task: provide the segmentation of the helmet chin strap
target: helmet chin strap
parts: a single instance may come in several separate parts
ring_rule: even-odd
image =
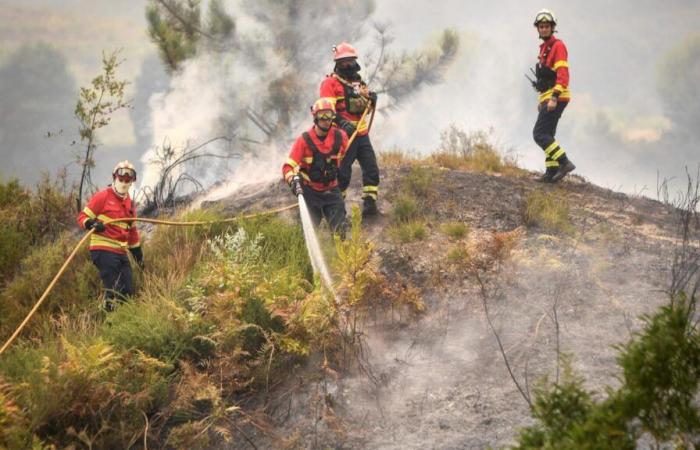
[[[327,133],[330,129],[332,125],[332,122],[330,123],[328,127],[322,127],[319,123],[319,122],[318,118],[314,117],[314,125],[319,129],[325,133]]]

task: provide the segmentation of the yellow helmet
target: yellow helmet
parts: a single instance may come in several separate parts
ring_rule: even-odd
[[[541,22],[546,22],[551,23],[553,27],[556,25],[556,20],[553,12],[547,9],[541,9],[537,14],[534,21],[533,25],[536,26]]]

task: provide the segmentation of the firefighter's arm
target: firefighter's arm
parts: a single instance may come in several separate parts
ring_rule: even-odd
[[[561,93],[569,87],[568,53],[564,43],[559,40],[552,49],[553,55],[553,60],[552,70],[554,70],[556,74],[556,83],[553,89],[553,97],[558,98]]]
[[[294,143],[287,159],[283,165],[282,169],[284,180],[288,185],[291,181],[293,176],[298,173],[303,159],[304,149],[303,138],[299,137]]]
[[[105,198],[104,192],[99,192],[93,196],[84,208],[79,214],[77,220],[79,226],[83,229],[88,230],[96,227],[96,232],[103,232],[105,228],[104,224],[96,218],[101,214],[104,206]]]
[[[338,167],[340,167],[342,160],[345,156],[347,150],[348,144],[349,139],[346,133],[341,129],[342,143],[338,153],[337,160]]]

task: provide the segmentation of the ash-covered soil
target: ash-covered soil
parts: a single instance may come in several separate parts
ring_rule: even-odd
[[[531,395],[535,384],[546,375],[551,379],[557,377],[557,354],[569,354],[575,371],[586,378],[588,387],[603,395],[603,387],[617,385],[616,351],[612,346],[626,341],[641,325],[639,315],[651,312],[664,302],[673,247],[677,241],[674,211],[659,202],[641,197],[632,197],[594,186],[575,176],[556,186],[538,184],[530,179],[440,169],[429,199],[425,203],[428,232],[426,239],[402,245],[389,237],[393,192],[410,171],[409,167],[387,168],[383,173],[379,205],[383,215],[364,224],[367,238],[373,242],[385,276],[408,280],[421,290],[427,311],[413,321],[389,312],[377,313],[365,324],[366,350],[362,359],[363,369],[322,370],[319,357],[298,368],[259,405],[269,415],[269,431],[252,428],[246,432],[258,448],[420,449],[470,449],[511,445],[519,427],[531,424],[527,403],[511,378],[485,312],[485,304],[514,374],[526,395]],[[492,240],[494,233],[513,233],[515,245],[507,258],[482,276],[483,289],[472,273],[446,257],[455,245]],[[567,232],[525,226],[522,215],[524,198],[537,188],[568,200],[572,230]],[[273,208],[294,202],[284,185],[275,184],[253,188],[245,199],[230,199],[220,205],[229,211]],[[446,236],[439,226],[446,221],[463,221],[471,231],[462,241]],[[346,205],[360,204],[360,175],[356,171]],[[250,444],[242,440],[230,448],[250,448]]]

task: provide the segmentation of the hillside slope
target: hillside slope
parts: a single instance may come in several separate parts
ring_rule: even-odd
[[[270,415],[272,433],[250,432],[260,448],[279,446],[271,437],[285,438],[290,448],[324,448],[453,449],[496,447],[512,443],[518,429],[532,422],[527,404],[511,379],[488,319],[493,323],[515,376],[528,395],[538,379],[545,375],[557,377],[557,352],[572,354],[572,367],[588,381],[587,387],[601,392],[605,385],[617,386],[614,344],[625,342],[640,326],[639,315],[651,312],[664,302],[676,232],[673,211],[659,202],[599,188],[575,177],[557,186],[540,185],[526,176],[505,176],[398,164],[384,169],[379,206],[383,215],[362,225],[368,240],[374,244],[383,275],[399,283],[410,283],[420,289],[427,308],[417,319],[378,310],[364,326],[365,349],[359,365],[319,377],[321,361],[311,360],[257,406]],[[221,204],[228,212],[257,206],[267,208],[290,202],[284,186],[259,186]],[[400,225],[407,195],[413,193],[419,200],[409,222],[423,228],[424,238],[401,238]],[[536,202],[544,198],[563,208],[563,220],[547,223],[532,213]],[[347,205],[358,204],[359,173],[355,173]],[[466,233],[450,232],[449,224],[466,224]]]

